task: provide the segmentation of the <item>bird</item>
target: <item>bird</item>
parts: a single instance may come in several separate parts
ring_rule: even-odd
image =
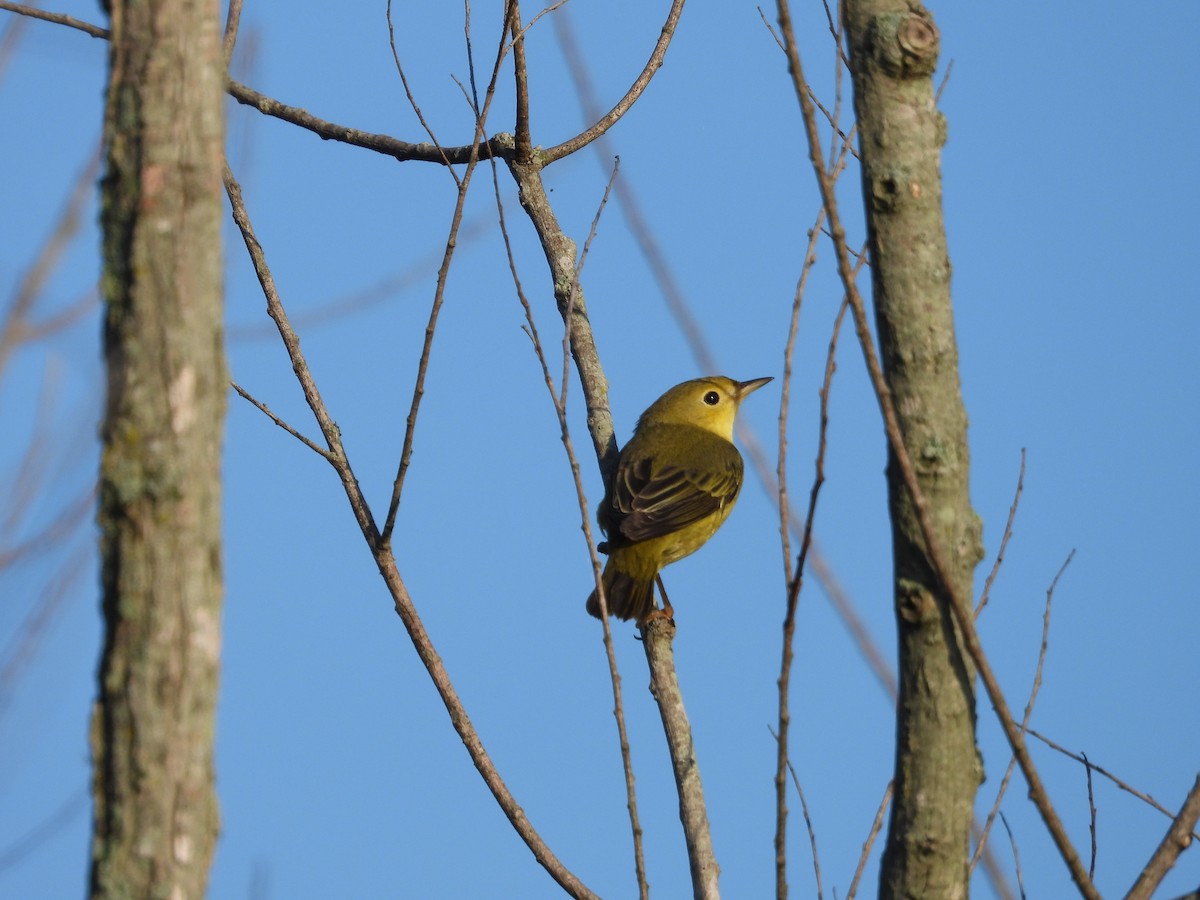
[[[597,512],[597,519],[608,540],[600,547],[609,555],[601,577],[608,613],[620,619],[643,621],[654,609],[653,587],[660,569],[698,550],[727,519],[738,497],[743,480],[744,463],[732,440],[736,413],[743,399],[772,380],[769,376],[741,382],[720,375],[685,381],[667,391],[640,416],[632,437],[619,454],[617,465]],[[601,618],[598,592],[593,589],[585,608],[594,617]]]

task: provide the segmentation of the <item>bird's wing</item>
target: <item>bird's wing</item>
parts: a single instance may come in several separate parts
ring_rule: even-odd
[[[620,535],[631,541],[640,541],[675,532],[715,512],[736,499],[740,487],[742,470],[741,460],[732,446],[722,465],[699,470],[689,467],[653,466],[650,459],[640,459],[629,465],[620,467],[614,479],[611,503]]]

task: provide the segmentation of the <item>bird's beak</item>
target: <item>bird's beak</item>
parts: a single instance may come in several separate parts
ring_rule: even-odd
[[[764,377],[737,383],[737,398],[739,402],[751,393],[765,385],[774,379],[771,377]]]

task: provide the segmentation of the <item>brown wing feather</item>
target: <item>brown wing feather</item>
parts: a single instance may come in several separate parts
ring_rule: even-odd
[[[713,513],[736,499],[742,479],[742,459],[733,445],[717,437],[698,430],[695,438],[680,452],[676,441],[677,457],[672,463],[642,455],[636,438],[622,455],[606,510],[610,537],[620,537],[631,542],[642,541],[677,531]]]

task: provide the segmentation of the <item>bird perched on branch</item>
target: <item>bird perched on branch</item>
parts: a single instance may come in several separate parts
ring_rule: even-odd
[[[731,512],[743,482],[743,460],[732,442],[734,419],[743,398],[772,380],[769,376],[739,383],[721,375],[688,381],[671,388],[641,415],[631,441],[621,450],[616,471],[598,510],[597,519],[607,538],[608,559],[601,577],[609,615],[641,621],[654,609],[653,588],[660,569],[696,551],[714,534]],[[599,596],[594,590],[587,600],[587,611],[598,619],[601,615]]]

